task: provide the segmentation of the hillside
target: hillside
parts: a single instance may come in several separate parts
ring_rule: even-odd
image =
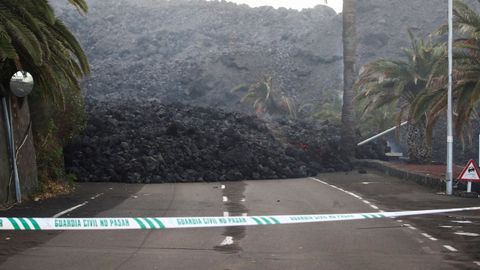
[[[340,19],[331,8],[321,7],[302,12],[284,9],[262,8],[253,9],[225,2],[181,1],[169,2],[159,1],[154,7],[137,4],[133,5],[127,1],[90,1],[91,11],[85,19],[73,12],[61,9],[62,16],[78,35],[89,56],[93,69],[93,76],[83,85],[87,96],[100,99],[133,98],[145,99],[156,98],[164,102],[180,101],[196,105],[208,105],[231,109],[240,99],[229,92],[240,84],[253,82],[267,75],[273,76],[275,87],[303,99],[319,98],[319,90],[337,89],[341,79],[341,60]]]
[[[230,90],[241,84],[254,82],[266,75],[273,75],[275,88],[303,102],[313,102],[322,100],[327,92],[331,93],[342,88],[342,66],[341,15],[337,15],[332,9],[322,6],[301,11],[266,7],[256,8],[225,2],[207,2],[199,0],[161,1],[144,0],[140,1],[124,0],[120,1],[104,0],[89,0],[90,11],[86,17],[82,17],[57,0],[55,4],[61,16],[78,36],[87,52],[93,68],[92,77],[83,84],[87,97],[98,99],[158,99],[163,102],[178,102],[219,107],[225,109],[240,109],[238,96],[231,94]],[[438,0],[426,1],[402,1],[366,0],[359,2],[358,15],[359,66],[380,57],[399,55],[401,47],[408,46],[406,28],[421,29],[426,34],[445,21],[446,2]]]

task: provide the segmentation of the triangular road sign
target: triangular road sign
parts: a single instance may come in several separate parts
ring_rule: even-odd
[[[458,180],[461,181],[476,182],[480,182],[480,172],[477,166],[474,161],[475,160],[470,160],[466,166],[463,170],[462,173],[458,176]]]

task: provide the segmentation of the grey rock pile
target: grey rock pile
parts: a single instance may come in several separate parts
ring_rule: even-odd
[[[79,181],[111,181],[135,183],[142,183],[216,181],[254,179],[294,178],[315,175],[320,172],[347,170],[351,168],[348,159],[344,158],[338,150],[339,130],[336,126],[326,125],[317,128],[306,124],[292,124],[285,121],[277,123],[272,127],[256,117],[241,114],[177,104],[173,105],[163,105],[154,101],[141,103],[133,102],[112,105],[104,103],[96,103],[89,108],[90,114],[88,125],[83,135],[65,150],[67,168],[69,172],[76,174]]]

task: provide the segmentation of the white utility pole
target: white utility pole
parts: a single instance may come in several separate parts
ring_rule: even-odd
[[[453,49],[453,0],[448,0],[448,23],[449,27],[448,36],[448,93],[447,126],[447,150],[446,189],[446,195],[453,195],[453,130],[452,107],[452,89],[453,57],[452,51]]]

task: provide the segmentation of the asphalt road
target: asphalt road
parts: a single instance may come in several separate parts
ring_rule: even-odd
[[[407,226],[405,220],[385,219],[331,223],[202,229],[191,229],[151,231],[116,231],[24,232],[0,232],[0,269],[223,269],[436,269],[480,269],[468,255],[457,261],[441,239],[427,238],[424,229]],[[62,217],[138,217],[153,216],[166,217],[189,216],[217,216],[312,214],[371,212],[383,209],[381,200],[368,201],[368,185],[360,184],[366,190],[357,192],[362,198],[352,196],[336,188],[311,178],[303,179],[215,183],[142,185],[108,184],[81,184],[76,193],[67,197],[49,201],[29,204],[4,212],[8,216],[52,216],[80,204],[85,204]],[[353,174],[320,175],[317,179],[332,183],[336,180],[348,184],[361,176]],[[389,208],[408,210],[412,209],[411,205],[405,205],[408,209],[390,202]],[[372,174],[364,177],[378,183],[378,175]]]

